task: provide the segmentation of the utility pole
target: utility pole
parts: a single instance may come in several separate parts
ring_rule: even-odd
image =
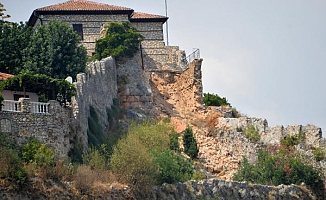
[[[167,46],[169,46],[169,42],[168,29],[168,19],[166,22],[166,34]],[[167,18],[168,16],[167,1],[168,0],[165,0],[165,10],[166,14],[165,12]]]

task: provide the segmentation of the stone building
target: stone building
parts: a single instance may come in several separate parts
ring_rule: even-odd
[[[72,26],[77,33],[81,36],[83,45],[86,47],[89,55],[93,54],[95,47],[95,42],[100,36],[101,28],[104,23],[113,21],[122,22],[129,22],[145,37],[145,41],[163,41],[164,38],[163,33],[163,24],[167,21],[167,17],[158,15],[136,12],[130,8],[83,0],[69,0],[65,2],[40,8],[34,10],[29,19],[28,24],[33,27],[49,23],[50,20],[57,20],[66,22]]]

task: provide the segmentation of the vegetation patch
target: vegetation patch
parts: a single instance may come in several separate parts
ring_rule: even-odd
[[[197,143],[194,137],[192,129],[188,126],[183,133],[183,138],[184,152],[192,159],[193,159],[197,158],[199,150],[197,146]]]
[[[220,96],[216,94],[204,93],[203,101],[206,106],[220,106],[225,105],[230,106],[230,104],[225,97],[221,98]]]
[[[287,135],[284,139],[283,137],[280,141],[280,143],[283,145],[289,147],[296,145],[297,145],[302,142],[305,138],[305,134],[304,132],[300,130],[298,134],[294,135]]]
[[[277,185],[284,184],[288,185],[293,184],[299,184],[304,183],[309,186],[315,191],[319,191],[324,189],[324,184],[322,178],[321,172],[313,167],[309,165],[303,163],[299,158],[295,156],[294,151],[283,146],[273,150],[273,151],[267,150],[269,149],[260,150],[258,157],[258,162],[254,164],[249,163],[247,159],[245,159],[241,162],[239,171],[234,175],[233,179],[236,181],[247,181],[258,184],[273,185]]]
[[[260,135],[257,128],[253,125],[249,125],[244,131],[245,135],[251,142],[255,143],[259,141],[260,139]]]
[[[96,41],[95,54],[95,58],[98,60],[111,56],[116,58],[125,57],[131,57],[138,51],[140,42],[143,40],[143,36],[139,33],[137,31],[129,22],[122,22],[124,23],[116,22],[107,22],[107,28],[106,33],[104,37]]]

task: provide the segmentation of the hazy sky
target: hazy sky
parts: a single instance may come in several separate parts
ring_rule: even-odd
[[[203,59],[203,82],[204,92],[216,93],[227,98],[231,104],[241,112],[252,117],[266,118],[270,126],[294,124],[313,124],[323,128],[325,137],[326,126],[326,0],[201,0],[168,0],[168,6],[169,44],[178,46],[190,54],[193,48],[199,48]],[[0,0],[4,4],[8,14],[12,15],[9,21],[27,21],[34,9],[62,2],[66,0],[49,0],[45,1],[35,0]],[[165,15],[164,0],[93,0],[99,2],[128,7],[140,12]]]

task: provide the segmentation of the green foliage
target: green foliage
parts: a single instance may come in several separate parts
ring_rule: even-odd
[[[239,171],[234,175],[233,179],[237,181],[248,181],[253,183],[262,184],[273,185],[288,184],[300,184],[303,182],[308,185],[314,189],[323,189],[324,185],[322,180],[320,171],[316,170],[312,166],[304,164],[300,159],[296,157],[290,152],[287,150],[281,149],[273,153],[265,150],[260,150],[258,157],[258,162],[255,164],[251,164],[245,159],[241,162]]]
[[[305,138],[305,134],[304,132],[300,130],[298,134],[296,135],[287,135],[284,139],[283,137],[280,141],[280,143],[283,145],[289,147],[296,145],[297,145],[302,142]]]
[[[254,142],[254,143],[259,141],[260,139],[260,134],[258,133],[258,129],[253,125],[249,125],[244,131],[246,137],[252,142]]]
[[[96,59],[100,60],[110,56],[118,58],[127,56],[132,57],[136,53],[139,48],[139,43],[143,40],[143,36],[137,32],[137,30],[128,22],[118,23],[120,22],[109,22],[105,37],[100,39],[96,41],[95,54]]]
[[[72,96],[76,96],[76,89],[74,85],[63,79],[55,79],[50,77],[43,74],[21,73],[5,80],[0,81],[0,91],[4,90],[4,89],[8,90],[17,91],[36,92],[39,96],[43,98],[41,101],[56,100],[60,101],[62,103],[66,103],[66,101],[70,101]],[[62,99],[58,99],[58,96],[62,96]]]
[[[53,165],[54,163],[55,155],[54,151],[49,148],[44,144],[39,141],[34,137],[32,137],[27,143],[23,145],[22,150],[22,160],[26,163],[32,163],[38,165],[36,166]]]
[[[192,178],[190,179],[198,181],[202,180],[207,179],[207,177],[204,172],[198,171],[196,171],[192,176]]]
[[[90,115],[88,119],[88,127],[89,127],[87,132],[88,134],[88,141],[89,145],[99,148],[101,143],[103,143],[105,138],[104,133],[99,121],[98,116],[94,107],[90,106]]]
[[[21,186],[27,183],[28,179],[26,171],[22,168],[22,163],[20,159],[17,151],[13,149],[0,146],[0,179],[5,179],[16,185]]]
[[[76,74],[85,71],[87,56],[86,48],[79,44],[81,38],[79,36],[68,24],[57,21],[50,21],[48,25],[38,26],[36,31],[34,31],[27,48],[24,49],[24,70],[39,74],[44,74],[54,78],[64,79],[68,76],[76,77]]]
[[[103,170],[107,169],[107,163],[106,159],[104,155],[102,155],[100,151],[94,148],[90,148],[88,154],[84,155],[83,158],[83,163],[91,167],[91,169]]]
[[[192,129],[188,126],[184,132],[183,141],[184,148],[184,152],[192,159],[197,158],[199,150],[197,146],[197,143],[194,137]]]
[[[138,140],[148,149],[152,150],[164,148],[164,149],[168,149],[169,147],[169,138],[168,134],[172,132],[173,128],[166,123],[162,122],[155,123],[155,122],[146,121],[138,125],[137,124],[133,124],[131,125],[128,133],[128,137],[132,139]]]
[[[150,122],[145,122],[141,124],[132,124],[127,135],[119,141],[113,150],[110,160],[110,166],[114,174],[117,175],[118,180],[131,185],[137,189],[142,189],[146,188],[148,189],[155,184],[160,184],[164,182],[173,183],[181,181],[189,180],[193,174],[193,170],[190,163],[184,158],[169,149],[169,135],[172,131],[172,128],[167,124],[163,122],[156,123]]]
[[[20,24],[16,23],[8,22],[0,20],[0,71],[6,73],[15,74],[21,71],[23,63],[23,53],[22,55],[23,50],[27,45],[30,39],[32,33],[32,29],[25,24],[21,22]]]
[[[318,148],[315,148],[312,152],[317,162],[324,160],[326,157],[326,151],[325,149],[321,147],[316,147]]]
[[[172,151],[167,149],[158,149],[160,150],[153,151],[153,153],[154,161],[158,168],[159,173],[158,174],[157,180],[159,184],[167,183],[174,184],[172,183],[183,182],[190,179],[191,179],[192,175],[193,175],[194,171],[189,161],[185,160],[184,156],[179,155]]]
[[[131,186],[137,190],[140,189],[149,189],[151,186],[156,184],[157,171],[154,162],[152,155],[150,153],[149,149],[145,147],[142,142],[138,137],[138,139],[128,136],[120,140],[115,147],[112,155],[110,159],[110,166],[112,171],[117,177],[118,181],[125,183]]]
[[[180,150],[179,147],[179,134],[175,132],[172,132],[169,136],[169,145],[170,149],[176,152],[178,152]]]
[[[230,106],[230,104],[225,97],[222,98],[216,94],[204,93],[203,101],[206,106],[219,106],[226,105]]]

